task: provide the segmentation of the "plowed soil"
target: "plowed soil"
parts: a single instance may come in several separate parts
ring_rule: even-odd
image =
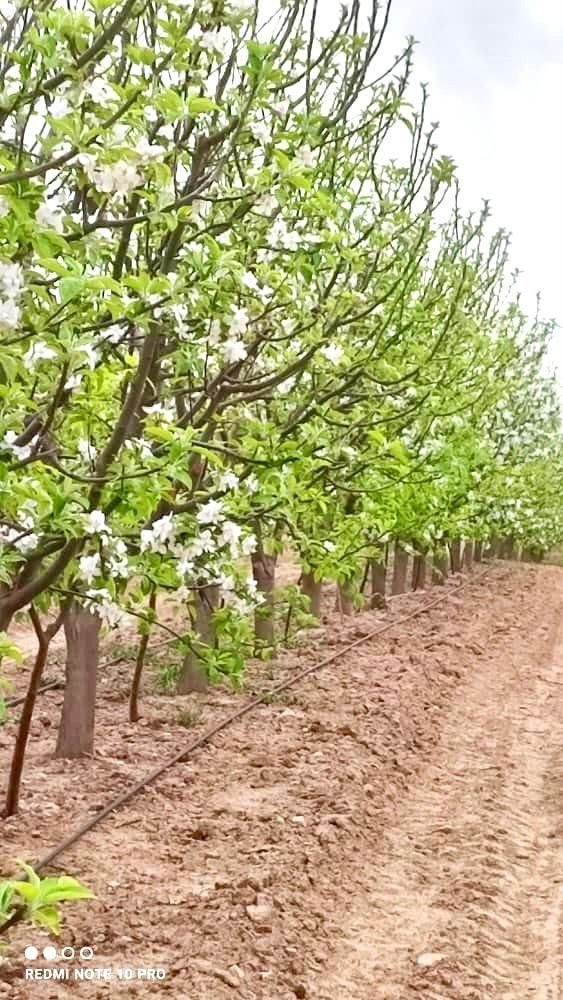
[[[68,905],[59,947],[90,945],[96,957],[82,965],[112,970],[112,981],[25,981],[23,947],[50,943],[46,935],[18,927],[10,932],[8,958],[0,968],[0,994],[16,998],[146,997],[160,994],[180,1000],[415,1000],[527,1000],[562,1000],[560,937],[563,896],[563,631],[563,569],[501,563],[456,594],[424,615],[365,645],[237,723],[94,829],[51,870],[76,874],[98,894],[95,903]],[[36,858],[103,804],[255,692],[295,672],[374,628],[427,604],[435,591],[395,599],[387,611],[361,614],[342,622],[337,615],[272,667],[255,667],[242,693],[214,692],[194,709],[191,729],[174,722],[178,700],[146,695],[141,725],[126,723],[125,673],[107,675],[100,700],[97,756],[65,763],[52,759],[60,691],[42,698],[29,753],[20,816],[0,825],[0,871],[12,871],[15,857]],[[118,968],[163,967],[164,982],[121,981]],[[14,724],[0,728],[0,773],[6,773]],[[29,967],[62,968],[65,962],[39,959]]]

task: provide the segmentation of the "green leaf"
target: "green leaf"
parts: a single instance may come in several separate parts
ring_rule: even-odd
[[[176,120],[184,116],[185,112],[185,107],[184,102],[178,93],[172,89],[168,89],[159,94],[155,100],[155,105],[166,117],[170,121]]]
[[[78,297],[83,289],[85,283],[83,278],[71,277],[61,279],[59,286],[61,297],[61,302],[64,306],[69,302]]]
[[[29,881],[32,885],[39,886],[41,881],[40,878],[34,870],[31,865],[22,861],[17,862],[21,868],[25,871],[28,877]]]
[[[130,44],[127,47],[127,53],[132,61],[141,63],[145,65],[152,65],[156,58],[156,53],[150,48]]]
[[[188,99],[187,105],[188,111],[191,116],[195,116],[199,114],[210,112],[215,110],[219,110],[219,106],[211,99],[207,97],[201,97],[197,96]]]
[[[288,181],[293,187],[306,190],[310,190],[312,186],[312,182],[309,177],[300,173],[290,173],[286,176]]]
[[[56,935],[60,935],[60,916],[59,912],[55,906],[50,905],[35,909],[31,915],[33,923],[47,928],[52,933]]]
[[[13,881],[12,884],[14,891],[21,896],[23,900],[29,904],[32,904],[38,897],[40,893],[40,885],[31,884],[30,882],[22,881]]]
[[[44,879],[41,885],[41,895],[44,900],[52,903],[70,900],[89,899],[95,898],[95,894],[75,879],[69,876],[62,876],[57,878],[48,878]]]

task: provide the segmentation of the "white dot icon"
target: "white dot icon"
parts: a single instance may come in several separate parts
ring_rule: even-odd
[[[24,953],[24,958],[28,961],[33,961],[37,959],[39,955],[38,949],[34,946],[26,946]]]
[[[47,945],[43,950],[43,957],[48,961],[54,961],[57,956],[57,951],[55,947],[51,945]]]

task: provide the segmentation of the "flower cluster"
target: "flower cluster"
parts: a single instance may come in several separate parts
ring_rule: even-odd
[[[23,269],[20,264],[0,260],[0,329],[14,330],[19,326],[21,317],[21,309],[19,303],[24,287]]]

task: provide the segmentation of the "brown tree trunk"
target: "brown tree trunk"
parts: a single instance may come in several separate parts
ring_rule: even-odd
[[[453,574],[461,572],[462,567],[461,558],[461,539],[455,539],[450,542],[450,547],[451,569]]]
[[[413,591],[425,589],[426,579],[426,573],[427,569],[426,562],[426,553],[420,553],[415,556],[413,561],[412,584]]]
[[[319,620],[321,614],[322,580],[316,580],[312,572],[302,574],[301,586],[302,592],[308,597],[310,604],[310,614]]]
[[[379,562],[375,559],[371,559],[371,599],[370,603],[372,608],[379,608],[385,603],[386,585],[386,556],[383,561]]]
[[[66,643],[65,685],[63,706],[55,755],[64,758],[72,758],[94,751],[95,707],[99,651],[100,618],[85,608],[74,606],[69,612],[64,624]]]
[[[510,560],[514,559],[514,539],[510,537],[507,537],[502,540],[500,557],[506,560]]]
[[[444,552],[434,552],[433,560],[432,581],[434,585],[443,585],[446,581],[448,576],[449,562],[447,554]]]
[[[138,721],[139,718],[138,697],[147,648],[150,640],[150,626],[151,622],[149,621],[148,626],[141,638],[137,654],[135,668],[131,687],[129,703],[129,721],[133,723]],[[152,614],[156,605],[156,590],[154,589],[151,594],[149,600],[149,609]]]
[[[481,563],[483,558],[483,541],[476,541],[474,545],[474,562]]]
[[[355,590],[353,581],[343,581],[338,583],[337,600],[337,610],[339,610],[342,615],[349,616],[353,615],[355,609],[354,606],[354,592]]]
[[[473,541],[468,540],[465,544],[463,556],[463,561],[464,565],[468,572],[471,572],[473,569],[474,551],[474,545]]]
[[[403,594],[406,590],[408,563],[408,554],[397,540],[394,547],[394,558],[392,584],[392,595]]]
[[[38,640],[38,647],[20,719],[13,752],[5,806],[3,817],[14,816],[18,809],[20,788],[26,749],[37,692],[46,662],[50,640],[43,632],[36,632]]]
[[[256,607],[254,622],[255,648],[256,653],[265,648],[274,648],[275,641],[274,596],[277,555],[267,555],[262,549],[252,554],[252,565],[253,575],[257,585],[257,589],[265,598],[264,602]]]
[[[487,552],[489,558],[494,559],[499,558],[500,548],[500,542],[498,538],[492,538],[489,543],[488,554]]]
[[[208,678],[203,655],[205,649],[215,645],[215,632],[213,620],[213,615],[219,604],[219,587],[215,585],[197,588],[194,595],[195,615],[195,636],[192,647],[185,656],[178,680],[176,689],[178,694],[186,694],[194,692],[205,692],[208,687]]]

